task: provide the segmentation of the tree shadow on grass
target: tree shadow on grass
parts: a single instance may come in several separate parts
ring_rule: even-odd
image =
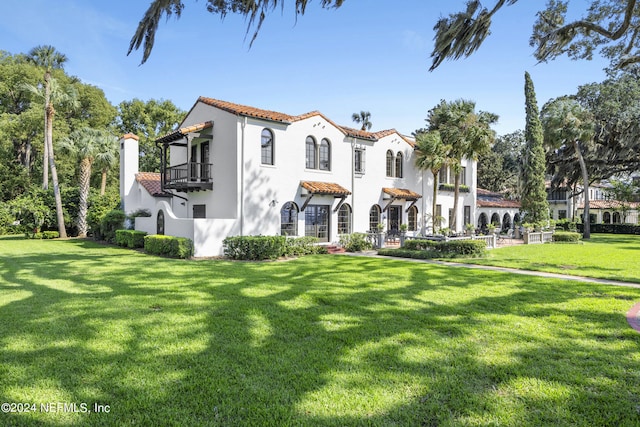
[[[545,424],[587,424],[591,417],[620,424],[638,421],[634,396],[640,394],[640,384],[627,382],[640,341],[626,325],[623,312],[614,320],[609,309],[595,314],[583,307],[579,300],[602,301],[580,293],[587,285],[397,261],[346,257],[309,257],[285,263],[189,262],[157,258],[115,248],[99,248],[89,242],[71,241],[52,246],[50,253],[31,253],[0,261],[0,292],[15,293],[0,304],[2,343],[0,398],[4,401],[43,399],[50,401],[109,403],[110,414],[26,414],[5,416],[11,425],[125,425],[348,425]],[[638,290],[606,288],[608,294],[640,298]],[[595,345],[604,350],[595,356],[589,349]],[[595,407],[589,399],[595,396],[604,406]]]

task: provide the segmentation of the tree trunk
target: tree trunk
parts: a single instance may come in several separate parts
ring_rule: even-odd
[[[49,111],[50,105],[50,73],[47,71],[44,76],[45,88],[45,102],[44,121],[45,125],[44,132],[43,163],[43,183],[42,188],[46,190],[48,189],[48,184],[49,176],[48,178],[49,164],[49,141],[51,137],[50,130],[52,133],[52,126],[50,123]]]
[[[78,224],[78,237],[84,238],[87,234],[87,224],[86,220],[87,214],[89,190],[92,162],[90,158],[82,158],[80,165],[80,185],[79,200],[77,226]]]
[[[49,158],[49,165],[51,169],[51,175],[54,188],[54,198],[55,198],[58,227],[60,238],[67,238],[60,191],[55,163],[52,139],[52,125],[55,112],[53,106],[49,105],[47,112],[48,135],[49,137],[47,142]]]
[[[589,183],[588,174],[585,162],[579,146],[578,141],[574,141],[573,143],[578,159],[581,168],[583,184],[584,198],[583,230],[583,239],[590,239],[590,214]]]
[[[100,195],[102,196],[105,194],[106,190],[107,173],[108,169],[106,167],[102,169],[101,176],[101,180]]]

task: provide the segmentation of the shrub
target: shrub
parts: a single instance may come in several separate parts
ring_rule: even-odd
[[[432,249],[437,245],[437,241],[417,239],[409,239],[411,240],[406,240],[402,248],[408,250],[425,250]]]
[[[625,223],[623,224],[594,224],[590,224],[590,229],[592,233],[598,233],[621,234],[629,234],[640,235],[640,225],[630,224]],[[579,232],[583,232],[583,224],[579,224],[578,229]]]
[[[553,235],[553,242],[578,242],[580,241],[582,237],[580,233],[575,232],[561,231],[556,231]]]
[[[325,246],[318,245],[319,239],[312,236],[307,236],[303,237],[294,238],[288,237],[286,240],[285,255],[290,256],[301,256],[313,254],[326,254],[327,250]]]
[[[0,205],[0,235],[7,234],[12,227],[13,221],[14,223],[14,218],[8,206],[3,204],[4,205]]]
[[[224,248],[224,255],[229,258],[239,260],[257,260],[276,259],[285,255],[287,246],[287,236],[233,236],[225,238],[223,242]]]
[[[59,238],[59,232],[57,231],[42,231],[44,232],[28,233],[27,232],[26,237],[30,239],[52,239]]]
[[[134,230],[116,230],[115,237],[115,242],[120,246],[130,248],[144,248],[144,238],[147,234],[146,232]]]
[[[108,212],[102,219],[100,225],[100,234],[103,239],[108,242],[114,243],[115,241],[116,230],[122,229],[124,228],[125,214],[122,210],[115,209]]]
[[[361,251],[370,250],[373,248],[373,244],[367,239],[367,235],[364,233],[353,233],[351,234],[345,234],[340,236],[339,244],[348,252],[357,252]]]
[[[187,259],[193,256],[194,250],[193,241],[189,238],[161,235],[146,235],[144,238],[144,251],[150,254],[159,255],[175,258]]]
[[[101,196],[98,192],[92,189],[89,199],[89,203],[87,215],[87,224],[90,232],[96,240],[102,239],[101,230],[101,224],[102,220],[108,212],[118,208],[120,204],[120,199],[118,194],[114,192],[108,192]]]
[[[480,257],[486,255],[486,245],[484,241],[478,240],[465,240],[437,241],[413,239],[405,242],[405,245],[399,249],[382,249],[377,252],[381,255],[386,255],[400,257],[424,259],[447,257]]]
[[[576,232],[577,230],[577,222],[567,218],[563,218],[565,219],[557,220],[555,224],[556,229],[560,229],[565,231],[569,231]]]

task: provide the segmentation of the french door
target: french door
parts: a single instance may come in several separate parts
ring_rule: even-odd
[[[330,206],[326,205],[308,205],[305,210],[305,236],[310,236],[317,237],[320,242],[328,242],[329,240],[330,231],[329,227],[330,223],[329,218]]]

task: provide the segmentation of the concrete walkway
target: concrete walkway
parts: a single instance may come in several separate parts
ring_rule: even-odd
[[[347,252],[341,255],[371,257],[376,258],[401,260],[409,262],[414,262],[459,268],[463,268],[501,272],[554,279],[567,280],[589,283],[593,283],[640,289],[640,283],[636,283],[571,275],[519,269],[493,266],[470,264],[457,262],[430,260],[425,260],[384,256],[378,255],[376,251],[367,251],[359,253],[349,253]],[[626,314],[627,323],[635,330],[640,332],[640,303],[636,303]]]

